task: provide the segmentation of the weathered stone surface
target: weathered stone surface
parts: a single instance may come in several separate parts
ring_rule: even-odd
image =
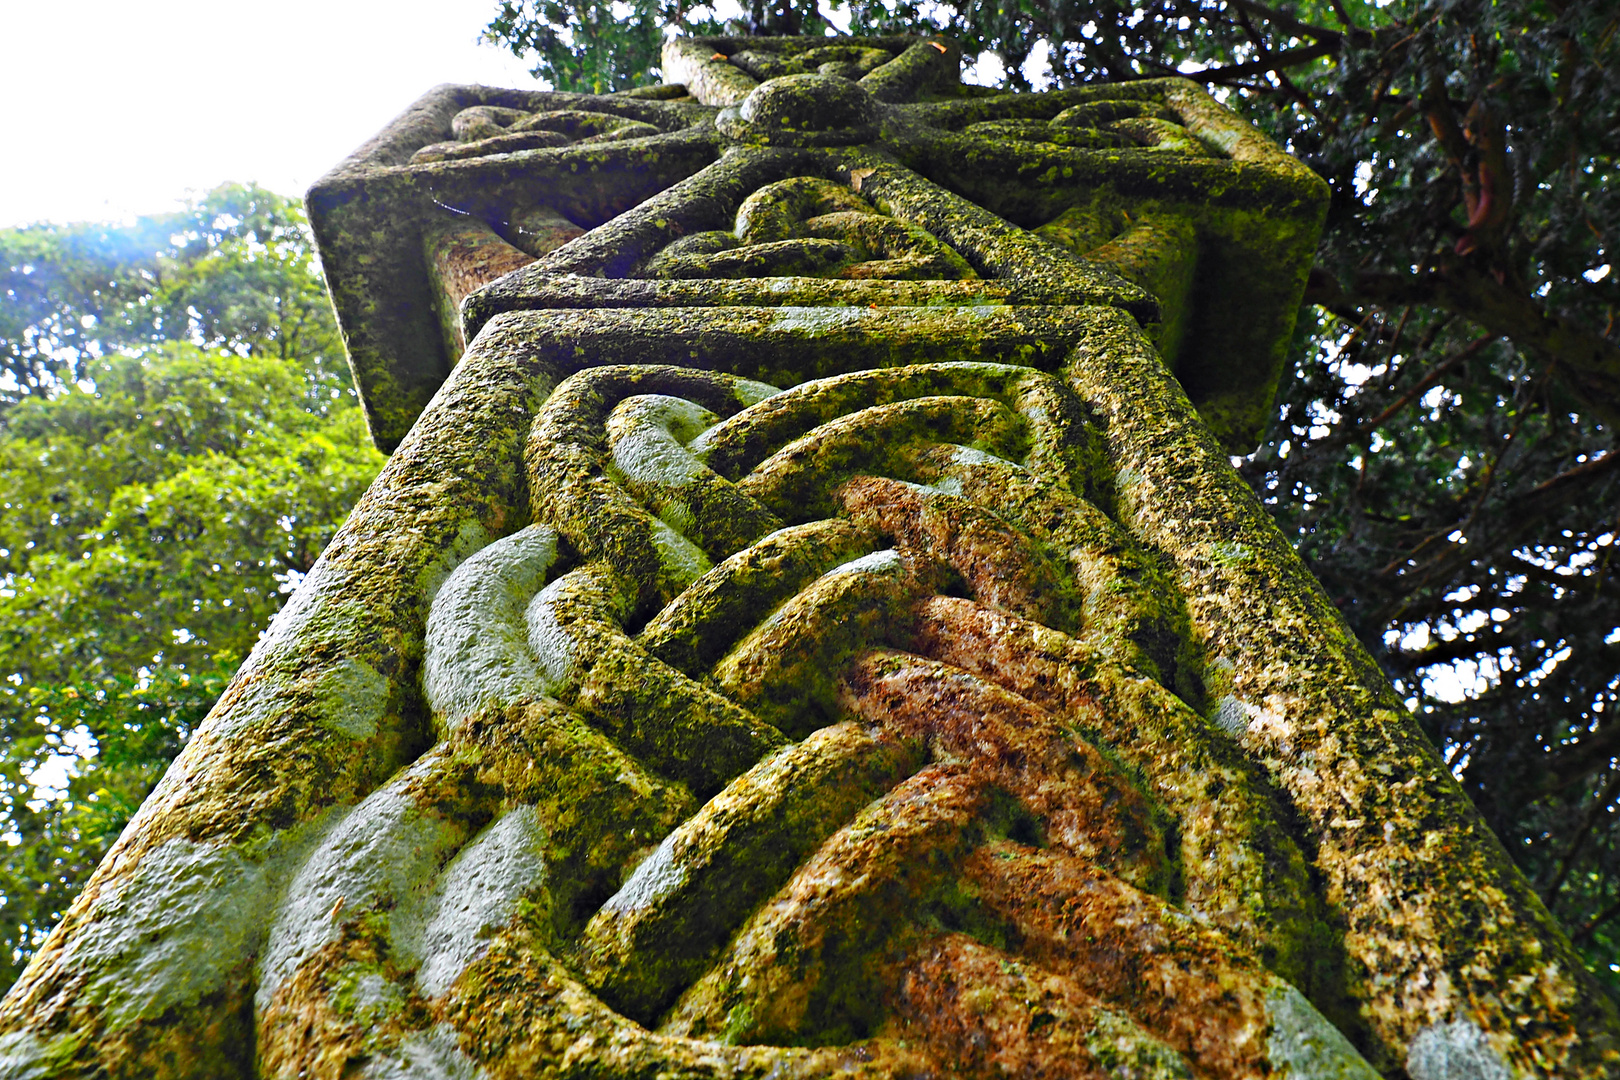
[[[0,1075],[146,1077],[919,1076],[1593,1078],[1620,1072],[1616,1016],[1391,692],[1227,462],[1267,411],[1325,196],[1321,183],[1189,84],[1165,79],[1036,95],[973,94],[955,86],[956,46],[933,39],[712,39],[673,41],[664,68],[682,85],[601,97],[441,87],[311,192],[311,209],[375,435],[395,456],[0,1011]]]

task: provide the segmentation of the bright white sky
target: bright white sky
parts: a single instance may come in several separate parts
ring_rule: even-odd
[[[40,221],[118,220],[176,208],[188,193],[201,193],[224,181],[253,181],[282,194],[297,195],[431,87],[444,82],[535,87],[524,62],[478,38],[497,8],[497,0],[280,0],[268,4],[232,0],[83,0],[59,7],[46,0],[0,0],[0,228]],[[989,54],[965,74],[969,81],[996,81],[1000,63]],[[706,3],[723,19],[741,12],[737,0]]]
[[[525,65],[505,51],[476,40],[496,9],[496,0],[282,0],[249,4],[236,0],[84,0],[59,6],[42,0],[0,0],[0,148],[0,227],[39,221],[111,220],[174,208],[187,191],[200,192],[226,180],[255,181],[277,192],[297,195],[431,87],[443,81],[533,87]]]

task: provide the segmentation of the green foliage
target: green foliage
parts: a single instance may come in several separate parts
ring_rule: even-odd
[[[794,35],[829,33],[831,26],[814,0],[784,0],[771,7],[762,0],[749,0],[747,18],[722,24],[713,5],[687,6],[683,0],[621,0],[613,5],[584,0],[502,0],[485,34],[486,39],[509,47],[516,56],[534,58],[533,74],[558,90],[604,93],[658,82],[657,69],[666,27],[679,27],[692,34],[753,33]]]
[[[215,189],[183,211],[140,218],[128,225],[46,224],[0,231],[0,408],[27,397],[49,396],[80,377],[85,364],[114,352],[179,341],[294,361],[307,372],[313,394],[343,391],[348,384],[341,347],[298,203],[251,185],[230,185]]]
[[[0,232],[7,289],[0,311],[0,452],[0,743],[0,985],[9,985],[193,730],[299,578],[308,570],[382,462],[367,438],[298,204],[255,188],[232,185],[214,191],[187,210],[116,227],[43,225]]]
[[[308,570],[338,523],[378,467],[357,408],[309,412],[302,373],[284,362],[170,343],[137,357],[115,357],[85,365],[95,390],[70,389],[52,400],[22,402],[11,411],[0,447],[0,565],[8,575],[0,597],[0,669],[34,683],[132,672],[156,660],[186,668],[243,658],[292,583]]]
[[[502,42],[511,42],[514,54],[534,53],[536,60],[532,73],[559,90],[600,93],[648,83],[648,71],[656,65],[662,41],[660,25],[666,4],[636,0],[626,18],[619,19],[604,5],[578,0],[564,4],[551,0],[503,0],[486,34]],[[610,39],[614,44],[610,49],[594,49],[593,43]]]
[[[1620,114],[1620,11],[1603,0],[1304,0],[1281,8],[1254,0],[1001,0],[997,3],[829,2],[855,32],[943,32],[1002,63],[1002,82],[1014,88],[1181,73],[1202,82],[1327,179],[1334,196],[1276,425],[1242,469],[1397,685],[1509,851],[1601,975],[1620,991],[1620,585],[1615,564],[1620,477],[1612,427],[1620,417],[1620,273],[1613,272],[1613,228],[1620,215],[1614,117]],[[639,81],[652,52],[610,27],[590,39],[602,66]],[[521,53],[536,40],[547,11],[506,3],[532,20],[523,36],[498,19],[489,32]],[[664,9],[665,19],[696,33],[709,9]]]
[[[0,841],[0,985],[8,988],[63,913],[224,687],[229,671],[215,668],[199,675],[167,668],[139,680],[124,677],[83,684],[0,689],[0,812],[7,828]],[[66,766],[93,746],[96,757],[69,770]]]

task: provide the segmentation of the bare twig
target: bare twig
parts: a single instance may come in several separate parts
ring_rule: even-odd
[[[1258,15],[1282,29],[1297,35],[1306,35],[1321,41],[1333,41],[1336,47],[1343,37],[1339,31],[1303,22],[1286,13],[1251,0],[1226,0],[1230,5],[1241,13],[1252,13]]]
[[[1590,939],[1594,932],[1605,923],[1620,915],[1620,901],[1609,906],[1588,922],[1571,936],[1572,944],[1579,945],[1583,944]]]
[[[1616,772],[1583,817],[1582,825],[1559,859],[1557,872],[1542,894],[1543,903],[1551,910],[1574,864],[1574,860],[1590,835],[1599,816],[1620,793],[1620,772]]]
[[[1281,68],[1308,62],[1337,52],[1336,44],[1320,44],[1269,54],[1264,59],[1241,64],[1206,68],[1195,71],[1178,71],[1177,74],[1195,81],[1209,83],[1273,72]]]
[[[1565,471],[1502,505],[1492,515],[1493,520],[1506,524],[1490,541],[1467,545],[1457,541],[1449,542],[1445,551],[1426,564],[1401,574],[1402,569],[1416,561],[1417,557],[1442,539],[1458,531],[1457,526],[1448,525],[1426,538],[1409,552],[1398,555],[1374,576],[1381,578],[1399,576],[1403,584],[1400,601],[1391,609],[1378,612],[1378,623],[1383,624],[1399,618],[1416,593],[1435,582],[1446,579],[1463,563],[1515,543],[1554,510],[1615,471],[1620,464],[1620,451],[1611,451]]]

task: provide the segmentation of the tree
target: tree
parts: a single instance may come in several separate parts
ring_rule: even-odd
[[[1328,180],[1334,194],[1276,423],[1242,470],[1400,690],[1496,831],[1599,973],[1620,988],[1620,849],[1616,846],[1620,593],[1611,575],[1616,487],[1612,426],[1620,411],[1620,276],[1612,272],[1612,222],[1620,216],[1613,117],[1620,103],[1620,15],[1598,2],[1411,0],[1388,4],[1323,0],[1278,7],[1247,0],[1167,0],[1146,4],[1046,2],[1015,4],[755,4],[737,32],[794,22],[811,30],[842,14],[854,32],[942,31],[1000,62],[1004,86],[1184,75],[1212,88]],[[643,33],[615,26],[569,38],[559,8],[506,0],[487,33],[537,62],[536,73],[567,89],[584,57],[616,87],[648,80]],[[642,0],[625,26],[679,23],[697,32],[711,27],[712,9]]]
[[[313,408],[348,389],[342,351],[313,259],[303,215],[296,202],[251,185],[226,184],[178,212],[148,216],[125,225],[38,225],[1,232],[4,307],[0,309],[0,365],[8,374],[0,401],[8,404],[29,396],[50,396],[78,379],[84,363],[120,350],[135,350],[166,342],[183,342],[300,363],[307,374]]]
[[[5,288],[0,310],[0,469],[0,671],[6,680],[0,712],[0,812],[7,845],[0,866],[0,982],[9,985],[223,689],[226,682],[380,465],[355,403],[301,213],[294,202],[253,187],[218,188],[183,211],[118,226],[36,226],[0,232]]]
[[[161,665],[139,676],[123,675],[75,684],[4,686],[0,728],[5,753],[0,759],[0,811],[6,830],[0,850],[0,950],[0,979],[8,988],[66,910],[117,837],[224,688],[230,670],[221,668],[195,674]]]
[[[55,682],[71,676],[132,672],[162,651],[167,661],[185,668],[243,657],[284,596],[313,563],[331,530],[376,468],[358,409],[309,404],[304,373],[283,360],[171,344],[82,366],[94,390],[72,389],[51,400],[22,402],[8,414],[0,471],[13,511],[0,530],[11,594],[0,599],[0,653],[7,669],[30,681]]]

